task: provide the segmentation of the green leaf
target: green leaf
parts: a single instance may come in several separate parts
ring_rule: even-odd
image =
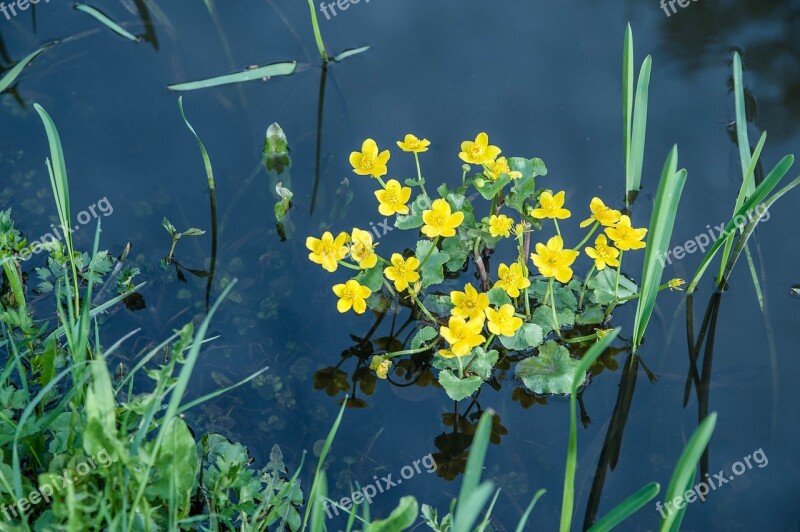
[[[449,257],[449,261],[445,265],[448,271],[453,272],[459,271],[463,266],[469,255],[470,251],[464,241],[460,236],[454,236],[456,237],[445,238],[442,243],[442,251],[446,253]]]
[[[687,443],[676,465],[665,495],[665,500],[670,501],[677,497],[682,497],[691,486],[695,476],[697,464],[705,450],[714,431],[718,413],[712,412],[702,422],[695,431]],[[673,513],[668,513],[661,523],[660,532],[677,532],[680,527],[687,505]]]
[[[669,247],[679,203],[687,175],[685,170],[677,171],[678,151],[677,146],[673,146],[664,166],[656,195],[648,232],[648,243],[645,252],[641,284],[641,295],[637,303],[632,342],[632,352],[636,353],[654,309],[665,264],[663,259]]]
[[[140,41],[140,39],[126,30],[100,10],[87,4],[80,3],[76,3],[73,9],[86,13],[97,20],[115,33],[125,38],[134,42]]]
[[[593,291],[593,301],[600,305],[606,305],[615,300],[616,269],[606,268],[599,272],[591,279],[587,285],[588,288]],[[636,294],[638,289],[637,285],[622,275],[619,275],[619,285],[617,293],[617,298],[624,298]]]
[[[541,305],[534,310],[532,318],[532,322],[540,326],[545,336],[553,331],[553,325],[552,310],[549,305]],[[557,310],[557,319],[559,324],[559,328],[566,326],[572,326],[575,322],[575,313],[569,309],[562,308]]]
[[[282,186],[281,182],[276,183],[276,192],[281,199],[274,205],[274,211],[277,221],[280,222],[285,217],[289,210],[291,205],[291,200],[293,197],[293,193],[287,188]]]
[[[481,347],[478,347],[473,350],[473,356],[469,358],[465,358],[463,362],[465,368],[469,365],[469,370],[477,374],[484,380],[488,380],[491,376],[493,369],[499,358],[499,353],[495,350],[491,350],[487,352]]]
[[[643,62],[640,70],[635,97],[635,106],[633,110],[632,126],[629,149],[629,158],[626,165],[626,203],[632,197],[630,193],[637,193],[641,188],[641,178],[645,146],[648,105],[649,84],[652,64],[652,58],[648,55]]]
[[[292,75],[296,72],[297,66],[297,61],[287,62],[276,63],[240,72],[198,81],[169,85],[168,89],[175,91],[184,91],[202,89],[230,84],[239,83],[267,78]]]
[[[509,168],[513,171],[518,171],[522,173],[522,177],[516,180],[515,183],[519,183],[520,181],[541,176],[547,176],[548,171],[543,160],[539,158],[533,158],[529,159],[518,157],[509,157],[508,162]]]
[[[502,288],[498,287],[497,288],[493,288],[488,291],[487,294],[489,298],[490,305],[494,306],[498,308],[506,304],[511,304],[511,300],[507,293]]]
[[[380,262],[373,267],[359,273],[355,278],[358,283],[370,289],[373,293],[379,291],[383,285],[383,267]]]
[[[430,199],[420,193],[411,205],[410,214],[406,215],[398,215],[395,221],[395,227],[402,230],[412,229],[420,227],[423,225],[422,213],[426,210],[430,209],[432,205]]]
[[[477,376],[473,376],[460,379],[448,368],[439,372],[439,382],[445,390],[448,396],[455,401],[459,401],[470,396],[479,389],[484,380]]]
[[[515,180],[511,190],[505,200],[506,205],[514,209],[521,214],[526,214],[525,202],[529,199],[533,199],[535,192],[535,178],[531,176],[532,177],[525,177]]]
[[[362,47],[354,48],[345,50],[333,58],[334,62],[338,63],[346,59],[365,52],[369,50],[371,46],[366,46]]]
[[[568,309],[574,312],[577,311],[577,298],[574,292],[580,290],[581,286],[579,282],[573,280],[568,285],[564,286],[559,283],[554,283],[554,294],[555,304],[557,309]],[[545,295],[548,291],[548,282],[540,280],[532,281],[529,291],[530,296],[541,301],[545,301]],[[547,301],[549,303],[549,295]]]
[[[189,502],[191,495],[194,490],[199,463],[197,448],[194,438],[183,420],[177,417],[172,419],[166,430],[163,442],[154,460],[154,464],[159,476],[147,490],[164,501],[174,502],[180,505]]]
[[[503,174],[494,181],[492,181],[480,175],[475,176],[483,180],[483,186],[479,187],[475,183],[475,179],[473,179],[473,183],[480,194],[487,200],[492,200],[502,188],[510,182],[510,178],[507,174]]]
[[[527,389],[534,393],[541,394],[569,394],[575,382],[582,383],[586,377],[586,372],[576,372],[582,361],[571,358],[567,349],[553,341],[548,341],[539,348],[538,355],[529,357],[521,361],[516,365],[515,375],[522,380]]]
[[[602,324],[605,319],[605,315],[601,307],[596,305],[590,305],[581,313],[576,315],[575,319],[575,323],[581,325]]]
[[[655,482],[651,482],[627,498],[616,506],[590,528],[588,532],[609,532],[652,500],[660,492],[660,485]]]
[[[284,131],[278,123],[272,123],[268,128],[265,135],[265,140],[262,152],[265,157],[271,157],[283,155],[289,152],[288,140]]]
[[[0,94],[9,87],[14,84],[26,66],[32,62],[36,57],[45,51],[58,44],[58,40],[45,45],[24,57],[5,73],[0,79]]]
[[[428,342],[434,339],[438,334],[436,330],[433,327],[427,326],[419,330],[413,338],[411,342],[410,349],[413,350],[418,349]]]
[[[393,532],[410,528],[415,523],[419,508],[417,500],[412,496],[403,496],[400,500],[397,506],[386,519],[371,522],[369,528],[370,532]]]
[[[419,240],[416,246],[416,257],[421,261],[425,260],[421,267],[422,288],[425,288],[432,285],[441,283],[444,279],[443,267],[449,259],[449,255],[440,251],[434,247],[434,242],[429,240]]]
[[[503,346],[510,350],[518,351],[522,351],[530,348],[537,347],[543,342],[544,335],[541,327],[534,323],[525,323],[517,331],[514,337],[500,336],[499,338]]]

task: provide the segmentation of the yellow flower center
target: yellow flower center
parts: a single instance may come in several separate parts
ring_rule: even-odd
[[[351,302],[355,300],[358,296],[358,294],[357,290],[352,290],[351,288],[347,287],[346,287],[341,297],[342,300],[351,301]]]
[[[444,226],[445,222],[445,217],[442,213],[436,212],[434,211],[432,215],[431,222],[433,222],[429,225],[431,225],[435,227],[440,227]]]
[[[550,256],[547,260],[547,264],[551,265],[552,266],[556,265],[558,262],[558,257],[554,255],[552,256]]]
[[[469,152],[472,156],[476,158],[480,157],[483,153],[483,149],[480,145],[476,144],[474,144],[469,148]]]
[[[386,189],[384,194],[383,199],[385,203],[393,204],[400,203],[399,198],[396,190],[392,189]]]
[[[363,171],[367,171],[372,170],[374,164],[374,160],[372,156],[366,155],[362,155],[359,165],[359,168]]]
[[[402,278],[406,277],[408,272],[406,263],[402,262],[394,266],[398,276]]]

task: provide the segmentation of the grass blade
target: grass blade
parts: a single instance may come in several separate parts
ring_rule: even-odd
[[[687,443],[676,465],[665,496],[665,501],[670,501],[677,497],[682,497],[691,485],[695,475],[697,465],[714,431],[717,417],[716,412],[712,412],[697,428]],[[677,532],[686,510],[686,504],[674,513],[670,513],[661,521],[660,532]]]
[[[485,504],[494,489],[492,483],[488,482],[479,485],[485,459],[488,448],[493,414],[487,411],[481,417],[474,435],[463,479],[458,498],[459,502],[455,512],[453,527],[454,532],[471,530],[474,523],[481,509]]]
[[[343,51],[335,57],[333,59],[334,62],[338,63],[348,58],[365,52],[369,50],[371,46],[366,46],[353,49],[348,49]]]
[[[534,507],[538,500],[542,496],[546,493],[546,489],[541,489],[537,491],[532,500],[521,517],[519,522],[514,532],[524,532],[525,526]]]
[[[574,380],[570,398],[570,429],[565,470],[565,475],[562,499],[562,510],[560,524],[560,532],[570,532],[574,503],[574,484],[577,459],[577,392],[583,380],[577,377],[585,374],[595,361],[616,338],[620,331],[619,326],[598,341],[582,356],[581,362],[576,371],[576,376]]]
[[[743,173],[750,166],[751,158],[750,147],[747,129],[747,122],[742,75],[742,66],[741,57],[738,52],[734,52],[733,61],[733,75],[735,99],[736,134],[740,157],[741,164]],[[751,195],[755,189],[755,183],[751,173],[748,179],[748,174],[744,173],[745,186],[747,196]]]
[[[60,41],[53,41],[32,52],[19,61],[0,78],[0,94],[9,87],[14,84],[26,66],[32,62],[36,57],[45,51],[56,45]]]
[[[321,34],[317,17],[316,8],[312,0],[308,0],[314,34],[316,43],[321,57],[323,61],[327,63],[329,60]]]
[[[673,146],[663,168],[648,232],[648,243],[645,254],[641,284],[641,296],[637,302],[632,345],[632,352],[636,353],[653,312],[665,263],[663,258],[669,246],[680,199],[687,175],[685,170],[677,171],[678,151],[677,146]]]
[[[634,62],[632,29],[629,23],[626,29],[623,50],[623,76],[622,80],[623,110],[623,145],[624,165],[626,181],[626,199],[628,191],[632,188],[632,178],[630,160],[630,149],[632,129],[633,104],[634,90],[634,71],[633,66]]]
[[[652,62],[652,58],[648,55],[643,62],[640,70],[635,97],[635,105],[633,111],[633,121],[630,142],[630,161],[629,165],[630,171],[630,180],[626,194],[626,201],[641,189],[641,179],[645,146],[648,105],[649,86]]]
[[[617,525],[622,522],[642,508],[646,504],[652,500],[660,492],[660,485],[653,481],[633,494],[616,506],[590,528],[589,532],[605,532],[610,531]]]
[[[95,7],[82,3],[77,3],[73,6],[75,10],[83,12],[94,18],[115,33],[133,42],[139,42],[140,38],[132,34],[126,30],[104,13]]]
[[[297,69],[297,61],[290,61],[271,64],[244,71],[198,81],[169,85],[167,89],[175,91],[182,91],[195,90],[262,79],[264,78],[268,79],[273,77],[293,75]]]

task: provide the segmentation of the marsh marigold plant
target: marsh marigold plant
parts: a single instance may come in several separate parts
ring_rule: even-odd
[[[377,353],[366,363],[379,379],[391,379],[395,358],[427,356],[447,394],[455,400],[466,398],[490,377],[502,355],[515,350],[530,355],[519,362],[515,372],[529,390],[538,393],[567,393],[546,367],[573,367],[577,362],[562,347],[591,342],[603,335],[614,307],[638,297],[636,284],[621,272],[623,254],[645,248],[646,229],[634,227],[631,218],[594,196],[585,208],[590,216],[579,223],[564,225],[572,218],[565,192],[538,187],[537,179],[548,175],[542,159],[500,156],[502,149],[490,143],[488,133],[481,132],[452,151],[464,164],[452,178],[429,184],[422,171],[421,156],[426,156],[431,142],[410,132],[392,143],[410,158],[388,166],[390,150],[380,150],[376,141],[368,138],[348,158],[354,174],[375,179],[376,215],[390,217],[395,227],[410,234],[401,248],[385,249],[371,232],[357,228],[335,235],[329,231],[306,240],[310,260],[340,278],[333,288],[338,312],[399,313],[409,309],[416,321],[416,332],[402,349]],[[673,280],[661,288],[679,288],[680,280]],[[412,176],[402,179],[398,176],[410,170]],[[362,216],[363,223],[375,216]]]

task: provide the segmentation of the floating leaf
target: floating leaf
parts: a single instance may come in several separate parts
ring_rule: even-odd
[[[532,318],[532,322],[540,326],[545,336],[553,331],[553,325],[552,308],[548,305],[541,305],[534,310]],[[572,326],[575,322],[575,313],[569,309],[561,308],[557,310],[557,319],[559,324],[559,328],[566,326]]]
[[[499,338],[503,346],[510,350],[521,351],[538,346],[542,343],[544,336],[542,328],[538,325],[534,323],[525,323],[517,331],[513,337],[501,336]]]
[[[337,63],[342,61],[353,56],[363,53],[370,49],[370,46],[366,46],[362,47],[349,49],[343,51],[335,57],[334,56],[333,61]]]
[[[580,325],[601,324],[605,319],[605,315],[601,307],[596,305],[590,305],[581,313],[576,315],[575,322]]]
[[[615,297],[616,271],[610,268],[606,268],[596,274],[586,286],[593,291],[593,299],[597,304],[604,305],[608,304],[618,298],[624,298],[635,294],[639,291],[637,285],[622,275],[619,276],[619,286],[617,292],[617,297]]]
[[[202,89],[235,83],[239,83],[261,79],[267,79],[279,76],[286,76],[294,74],[297,69],[297,61],[276,63],[239,72],[203,80],[191,82],[169,85],[168,89],[175,91],[182,91]]]
[[[475,373],[484,380],[488,380],[491,376],[493,370],[499,358],[499,353],[495,350],[491,350],[487,352],[481,347],[478,347],[473,350],[473,356],[469,358],[465,357],[463,363],[465,368],[469,367],[469,371]]]
[[[287,214],[291,206],[291,199],[293,198],[293,194],[289,189],[282,186],[282,182],[278,182],[276,185],[276,192],[280,199],[274,206],[274,211],[277,221],[280,222]]]
[[[516,374],[531,392],[539,394],[566,394],[570,393],[575,382],[583,382],[586,377],[586,372],[577,372],[581,360],[571,358],[567,349],[553,341],[549,341],[540,347],[538,355],[529,357],[519,362],[516,367]]]
[[[31,53],[18,62],[0,78],[0,93],[2,92],[15,83],[17,79],[26,66],[32,62],[37,56],[52,47],[59,43],[55,41],[45,45],[42,47]]]
[[[467,377],[463,379],[459,379],[452,371],[446,369],[439,372],[439,382],[444,388],[448,396],[455,401],[459,401],[470,396],[479,389],[483,382],[481,378],[477,376]]]
[[[410,348],[413,350],[418,349],[428,342],[434,339],[438,334],[434,328],[429,326],[426,326],[419,330],[412,340]]]
[[[87,4],[79,3],[75,3],[74,9],[85,13],[93,17],[112,31],[121,36],[135,42],[139,42],[141,39],[126,30],[104,13],[98,9]]]

